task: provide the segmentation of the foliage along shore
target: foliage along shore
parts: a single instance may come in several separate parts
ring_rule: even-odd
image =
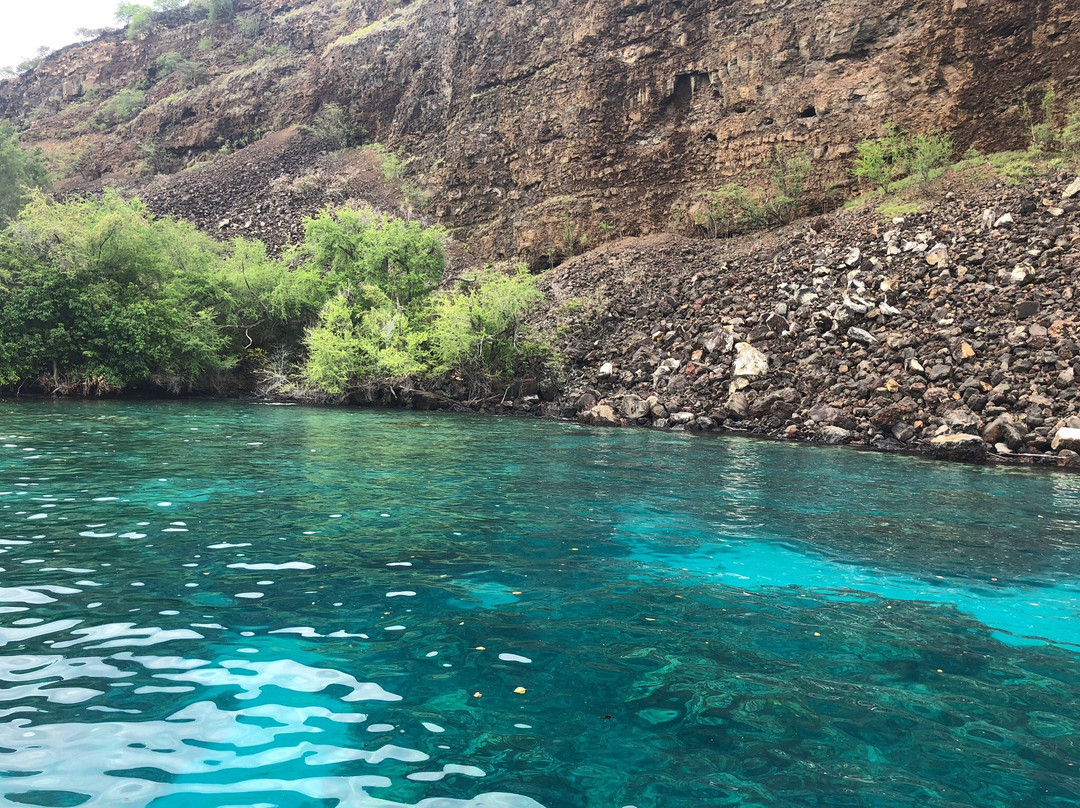
[[[51,200],[38,191],[0,236],[0,385],[5,391],[91,396],[155,390],[172,394],[247,391],[263,396],[328,401],[397,388],[438,387],[450,380],[482,395],[543,359],[543,349],[523,327],[522,318],[540,297],[534,278],[521,272],[482,271],[448,289],[439,289],[445,266],[444,233],[362,208],[341,208],[306,220],[304,242],[274,259],[260,241],[240,239],[222,245],[182,221],[151,215],[142,204],[107,191],[100,199]]]
[[[693,235],[633,239],[600,246],[536,277],[512,266],[479,270],[446,284],[446,233],[361,207],[342,207],[304,220],[302,241],[274,257],[259,240],[215,241],[181,220],[153,216],[142,204],[110,191],[95,199],[52,200],[39,191],[17,197],[21,211],[0,235],[0,384],[5,392],[95,396],[140,392],[243,394],[290,400],[353,402],[545,415],[601,425],[633,424],[679,430],[731,430],[779,438],[923,453],[947,459],[1080,464],[1080,338],[1075,279],[1080,267],[1080,166],[1071,110],[1063,127],[1034,132],[1029,152],[971,156],[949,168],[947,142],[923,139],[940,155],[914,169],[920,155],[894,133],[862,150],[852,172],[877,164],[867,192],[847,210],[795,222],[771,233],[751,232],[762,211],[776,210],[768,225],[796,218],[804,175],[778,174],[774,197],[725,189],[684,218]],[[32,185],[36,161],[16,147],[5,152],[22,186]]]

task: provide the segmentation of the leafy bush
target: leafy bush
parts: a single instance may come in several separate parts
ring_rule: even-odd
[[[262,17],[257,14],[241,17],[238,21],[238,25],[241,35],[246,38],[253,39],[257,39],[262,27]]]
[[[142,156],[142,160],[140,164],[140,171],[143,176],[155,176],[159,174],[169,174],[175,172],[179,166],[179,162],[175,155],[159,143],[151,141],[143,144],[139,147],[139,151]]]
[[[370,143],[364,147],[375,154],[380,164],[380,168],[387,182],[400,182],[406,174],[407,161],[403,160],[394,152],[379,143]]]
[[[421,372],[425,368],[414,356],[421,335],[412,329],[408,315],[375,286],[363,285],[356,288],[339,291],[321,310],[318,323],[305,334],[304,343],[308,351],[308,358],[304,368],[304,379],[316,389],[331,394],[341,394],[370,378],[397,379]]]
[[[813,170],[811,158],[804,148],[789,153],[781,146],[777,146],[770,168],[770,176],[775,193],[762,199],[761,203],[766,217],[776,223],[791,224],[802,212],[808,183]]]
[[[880,188],[884,193],[892,179],[894,168],[892,161],[893,154],[882,139],[865,139],[856,145],[856,160],[852,171],[852,175],[870,185],[871,188]]]
[[[236,0],[192,0],[190,7],[194,15],[198,17],[205,17],[211,26],[235,16],[236,8]]]
[[[407,306],[427,295],[440,282],[445,263],[445,253],[442,243],[445,234],[439,228],[423,228],[416,222],[408,223],[367,208],[346,208],[333,212],[327,211],[305,223],[304,253],[312,263],[323,271],[331,288],[365,285],[375,286],[397,305]]]
[[[159,77],[164,78],[174,73],[183,62],[187,61],[183,54],[174,51],[162,55],[157,58],[156,62]]]
[[[0,227],[16,215],[26,202],[28,189],[48,187],[48,176],[41,150],[28,151],[20,148],[18,136],[11,124],[5,121],[0,121]]]
[[[134,88],[126,88],[121,90],[106,104],[96,112],[92,120],[98,128],[105,129],[134,119],[146,107],[146,95],[144,91]]]
[[[544,297],[536,285],[536,278],[523,271],[510,275],[487,270],[457,291],[442,295],[435,301],[430,334],[435,371],[455,370],[465,376],[493,374],[497,377],[510,376],[519,370],[522,363],[543,353],[543,348],[537,342],[522,338],[523,317]]]
[[[689,212],[693,226],[706,237],[716,238],[738,232],[774,227],[794,221],[803,212],[808,182],[813,170],[813,164],[805,149],[790,153],[777,146],[768,170],[769,186],[751,189],[732,183],[700,195],[699,201],[692,206]]]
[[[1040,114],[1036,115],[1027,103],[1023,104],[1021,115],[1030,132],[1030,150],[1034,152],[1049,153],[1059,152],[1070,153],[1080,150],[1080,102],[1072,101],[1065,110],[1059,110],[1056,94],[1052,88],[1046,91],[1039,105]]]
[[[444,268],[443,233],[359,208],[327,212],[307,222],[305,242],[281,259],[271,258],[262,242],[239,239],[222,246],[185,223],[152,216],[143,205],[107,190],[100,199],[52,202],[38,191],[0,237],[0,387],[35,382],[46,391],[96,393],[154,384],[175,392],[206,384],[226,370],[256,378],[261,389],[295,395],[338,395],[367,384],[454,371],[478,380],[502,377],[543,354],[534,342],[522,338],[522,317],[540,297],[533,278],[485,273],[458,291],[431,296]],[[298,365],[290,376],[288,356],[298,356]]]
[[[147,380],[156,373],[175,375],[189,381],[223,365],[221,337],[213,321],[213,313],[174,293],[178,267],[193,275],[204,271],[216,257],[217,246],[190,226],[168,220],[154,220],[138,202],[127,202],[110,192],[98,201],[51,202],[38,192],[0,238],[0,266],[5,288],[5,304],[0,311],[0,334],[4,352],[0,357],[0,383],[14,384],[43,375],[51,377],[53,386],[90,385],[99,389],[118,388]]]
[[[955,153],[955,147],[950,135],[944,134],[929,134],[907,135],[889,123],[884,137],[862,140],[856,147],[856,159],[850,173],[873,187],[887,192],[891,183],[910,175],[916,183],[924,186],[930,182],[939,171],[949,165]]]
[[[156,62],[158,69],[158,77],[162,79],[174,74],[178,75],[181,85],[187,89],[192,89],[205,79],[205,69],[197,63],[188,59],[178,52],[171,52],[158,57]]]
[[[913,136],[908,140],[905,161],[909,173],[915,177],[922,186],[928,184],[933,177],[936,170],[947,167],[951,162],[955,152],[955,147],[951,137],[946,134],[921,134]]]
[[[305,128],[316,140],[333,149],[343,149],[356,144],[362,139],[362,132],[356,125],[351,113],[346,107],[336,103],[330,103],[323,106],[319,113]]]
[[[747,188],[734,183],[729,183],[715,190],[701,194],[698,202],[690,208],[689,214],[694,225],[705,236],[709,238],[727,237],[741,227],[743,212],[749,205]],[[675,226],[682,225],[680,216]]]

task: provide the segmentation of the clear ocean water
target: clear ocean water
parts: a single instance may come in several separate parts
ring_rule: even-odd
[[[41,806],[551,808],[1054,807],[1080,804],[1080,476],[948,465],[837,449],[477,417],[216,403],[24,403],[0,405],[0,804]]]

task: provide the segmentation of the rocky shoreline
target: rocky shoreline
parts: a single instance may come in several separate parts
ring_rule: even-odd
[[[537,413],[598,425],[636,425],[688,431],[721,430],[774,438],[919,453],[941,459],[1079,466],[1080,454],[1080,177],[1065,172],[1012,187],[994,181],[943,193],[928,210],[889,220],[873,209],[834,212],[769,234],[710,241],[664,236],[608,244],[554,269],[546,280],[548,303],[533,325],[556,339],[565,375],[558,384],[525,383],[485,411]]]

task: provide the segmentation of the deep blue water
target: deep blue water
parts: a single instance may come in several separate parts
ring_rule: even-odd
[[[1080,806],[1080,476],[957,466],[836,449],[499,419],[210,403],[0,403],[0,803],[46,806],[462,808],[991,807]]]

